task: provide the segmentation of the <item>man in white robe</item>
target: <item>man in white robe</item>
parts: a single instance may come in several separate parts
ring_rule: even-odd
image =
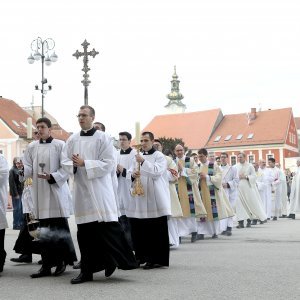
[[[289,218],[294,219],[295,219],[295,217],[296,213],[300,213],[300,159],[298,159],[297,162],[297,169],[292,181],[290,197],[290,209]]]
[[[208,161],[208,153],[205,148],[201,148],[198,152],[198,156],[201,163],[199,177],[200,175],[200,181],[199,186],[201,193],[201,197],[207,213],[206,219],[198,222],[198,234],[203,236],[206,234],[210,235],[214,239],[218,237],[218,234],[222,232],[220,221],[221,220],[233,217],[234,213],[224,190],[222,186],[222,171],[218,165],[214,160],[214,157],[211,153]]]
[[[68,174],[62,169],[60,161],[60,156],[65,143],[60,140],[53,139],[51,135],[51,121],[47,118],[41,118],[36,121],[36,126],[39,133],[40,139],[29,144],[25,151],[23,159],[24,171],[24,179],[32,178],[33,182],[32,188],[33,206],[33,214],[35,218],[39,220],[41,229],[40,239],[38,242],[41,249],[42,261],[43,263],[41,268],[38,272],[31,275],[32,279],[51,275],[51,268],[56,265],[55,276],[61,275],[65,271],[67,263],[71,265],[77,260],[74,245],[71,236],[67,219],[70,215],[71,207],[71,196],[67,182]]]
[[[133,201],[132,196],[130,192],[131,188],[131,176],[128,171],[131,166],[136,154],[136,150],[130,147],[132,136],[129,132],[120,132],[119,135],[120,149],[117,154],[117,165],[118,187],[118,196],[119,208],[121,216],[120,215],[119,221],[125,233],[125,235],[131,247],[133,247],[131,235],[130,223],[126,215],[126,211],[125,207],[128,207],[130,201]]]
[[[168,226],[167,222],[168,218],[171,214],[171,207],[169,187],[167,176],[167,162],[163,154],[153,148],[154,137],[151,132],[144,132],[141,136],[141,153],[138,153],[129,171],[133,179],[133,185],[132,189],[133,197],[126,209],[126,214],[130,221],[133,245],[135,250],[135,254],[139,264],[145,264],[142,268],[146,270],[150,269],[169,266],[169,247]],[[143,188],[143,193],[140,193],[140,181]]]
[[[259,162],[259,168],[257,172],[256,171],[257,177],[257,185],[259,193],[260,194],[264,210],[267,216],[267,219],[270,219],[272,214],[272,184],[271,186],[272,180],[272,175],[270,169],[266,167],[266,161],[262,158]]]
[[[285,173],[281,168],[281,167],[280,163],[276,163],[275,165],[279,170],[281,186],[281,209],[279,213],[279,218],[286,218],[287,216],[287,204],[288,200],[287,181],[287,177]]]
[[[179,235],[180,237],[185,236],[191,234],[191,243],[195,242],[197,239],[197,233],[198,227],[196,218],[201,218],[206,217],[207,214],[202,201],[198,185],[199,183],[199,167],[193,157],[189,157],[184,154],[184,147],[179,144],[175,146],[176,163],[178,170],[178,178],[177,187],[178,195],[183,213],[183,217],[177,219]]]
[[[71,284],[78,284],[93,280],[93,273],[105,270],[105,277],[111,276],[117,267],[125,270],[137,268],[137,264],[132,251],[127,241],[123,230],[118,222],[118,209],[112,181],[112,171],[115,167],[114,148],[111,137],[107,134],[94,128],[93,123],[95,116],[95,111],[91,106],[85,105],[80,107],[78,118],[79,124],[82,129],[81,131],[72,135],[67,141],[62,154],[62,164],[64,169],[70,174],[74,173],[74,212],[78,230],[77,237],[81,255],[81,271],[79,275],[71,280]]]
[[[170,247],[174,248],[178,248],[180,243],[180,237],[178,227],[178,218],[182,218],[183,214],[176,188],[176,184],[178,180],[178,169],[173,159],[169,156],[165,154],[165,158],[167,161],[167,176],[169,184],[170,195],[171,207],[171,215],[168,219],[168,225],[169,239]],[[153,145],[156,150],[164,153],[163,150],[163,146],[160,140],[155,139]]]
[[[225,192],[232,208],[234,212],[235,210],[237,194],[237,189],[239,181],[239,176],[238,178],[237,170],[235,166],[230,166],[228,163],[228,155],[226,152],[222,152],[220,156],[220,160],[221,164],[220,167],[222,171],[222,185]],[[221,226],[224,230],[222,233],[223,235],[230,236],[232,235],[233,220],[233,216],[229,218],[221,220]]]
[[[236,166],[239,177],[238,194],[236,206],[236,213],[239,224],[236,228],[244,228],[244,220],[247,220],[247,227],[251,227],[251,219],[258,219],[262,221],[265,221],[267,217],[264,211],[258,191],[256,185],[256,179],[255,170],[252,164],[246,162],[246,157],[244,153],[238,153],[238,160],[239,162]]]
[[[279,216],[281,211],[282,201],[282,187],[280,177],[280,170],[275,166],[275,162],[276,162],[274,158],[270,158],[268,159],[269,169],[271,174],[272,180],[271,184],[272,188],[272,192],[274,195],[274,204],[273,221],[276,221]]]
[[[0,274],[3,270],[3,267],[5,262],[6,254],[6,252],[4,248],[5,230],[8,226],[6,216],[6,211],[8,199],[8,186],[9,168],[8,163],[4,156],[0,153]]]

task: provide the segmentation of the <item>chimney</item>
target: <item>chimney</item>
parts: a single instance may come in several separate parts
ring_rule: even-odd
[[[255,120],[256,118],[256,108],[251,108],[250,119],[251,120]]]

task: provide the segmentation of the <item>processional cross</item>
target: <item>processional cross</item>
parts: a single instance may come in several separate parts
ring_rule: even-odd
[[[85,73],[83,75],[84,79],[80,82],[83,84],[84,88],[84,105],[88,105],[88,87],[91,82],[88,78],[89,78],[88,71],[90,71],[90,69],[88,66],[88,56],[92,56],[94,58],[100,52],[97,52],[93,47],[92,51],[87,51],[87,49],[90,44],[89,42],[88,44],[86,38],[82,44],[84,50],[83,52],[79,52],[77,49],[76,52],[72,55],[74,56],[78,59],[79,57],[83,56],[83,67],[82,71]]]

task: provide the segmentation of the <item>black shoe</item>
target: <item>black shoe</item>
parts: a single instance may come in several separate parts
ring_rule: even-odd
[[[257,225],[257,221],[259,220],[256,219],[252,221],[251,225]]]
[[[212,237],[212,239],[214,239],[218,238],[218,235],[217,234],[213,234]]]
[[[6,252],[4,251],[2,255],[0,253],[0,273],[3,272],[3,268],[5,263],[6,256]]]
[[[197,238],[197,233],[196,232],[192,232],[191,240],[191,244],[192,243],[196,242]]]
[[[83,273],[81,272],[78,276],[73,278],[70,282],[72,283],[70,284],[78,284],[90,281],[93,281],[93,274],[91,273]]]
[[[197,234],[197,240],[204,240],[204,234]]]
[[[281,215],[283,216],[279,216],[279,218],[287,218],[287,215]]]
[[[249,228],[251,227],[251,220],[249,219],[247,219],[247,223],[246,227]]]
[[[17,263],[32,263],[32,255],[27,254],[23,254],[21,255],[17,258],[11,258],[10,261]]]
[[[65,262],[63,262],[58,265],[57,266],[54,273],[54,276],[59,276],[64,273],[65,269],[66,271],[66,266]]]
[[[273,221],[277,221],[277,217],[273,217],[272,221],[273,219]]]
[[[179,244],[183,243],[182,242],[181,237],[179,237]]]
[[[295,219],[295,214],[290,214],[288,217],[288,218]]]
[[[105,277],[109,277],[113,274],[116,269],[116,268],[115,264],[114,266],[111,266],[105,269]]]
[[[30,275],[31,278],[38,278],[42,277],[51,276],[51,268],[45,268],[42,266],[40,270],[36,273]]]
[[[142,268],[145,270],[154,269],[155,268],[159,268],[164,267],[162,265],[158,264],[150,263],[146,263],[146,265]]]
[[[81,269],[81,261],[78,262],[78,263],[73,266],[73,269]]]
[[[238,225],[239,226],[235,227],[239,229],[244,228],[244,221],[238,221]]]
[[[224,231],[220,234],[223,235],[227,235],[227,231]]]

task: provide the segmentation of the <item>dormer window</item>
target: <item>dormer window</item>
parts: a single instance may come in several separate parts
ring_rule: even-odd
[[[241,140],[243,136],[243,134],[239,134],[236,138],[236,140]]]
[[[216,136],[216,139],[215,137],[214,142],[216,142],[220,141],[221,137],[222,136]]]
[[[252,139],[254,135],[254,133],[250,133],[247,138],[248,139]]]
[[[228,141],[231,139],[232,135],[227,135],[225,139],[223,140]]]

